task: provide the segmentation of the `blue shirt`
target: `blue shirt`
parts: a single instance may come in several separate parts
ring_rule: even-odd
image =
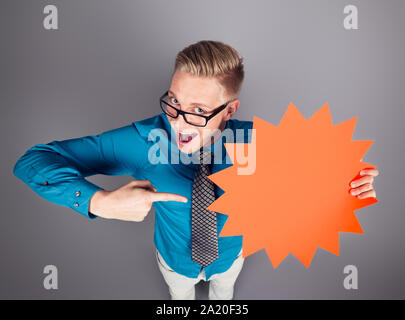
[[[191,259],[191,196],[194,174],[199,164],[193,162],[186,164],[181,159],[172,164],[173,155],[191,157],[200,151],[187,155],[179,150],[174,132],[165,114],[161,114],[95,135],[35,145],[29,149],[18,160],[14,168],[14,174],[25,183],[40,196],[52,202],[72,209],[91,219],[97,218],[88,211],[89,201],[93,194],[102,188],[85,179],[85,177],[98,174],[111,175],[130,175],[137,180],[149,180],[158,192],[168,192],[183,195],[189,199],[187,203],[172,201],[160,201],[152,203],[156,211],[154,241],[156,247],[170,268],[186,277],[196,278],[202,267]],[[254,122],[231,119],[226,122],[226,128],[234,133],[233,138],[223,135],[210,146],[212,151],[221,150],[222,155],[216,154],[211,169],[212,174],[232,165],[223,142],[247,143],[251,141],[251,130]],[[242,248],[242,236],[218,237],[218,258],[204,269],[207,281],[213,274],[225,272],[232,264]],[[217,229],[219,234],[228,216],[217,212]],[[215,185],[216,198],[225,192]],[[163,134],[153,135],[154,129],[160,129]],[[237,131],[243,135],[237,135]]]

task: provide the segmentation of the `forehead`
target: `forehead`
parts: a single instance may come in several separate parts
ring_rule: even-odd
[[[215,107],[219,103],[223,101],[225,90],[219,83],[217,79],[213,78],[201,77],[195,76],[185,72],[176,71],[172,78],[170,89],[182,103],[200,103],[211,107]]]

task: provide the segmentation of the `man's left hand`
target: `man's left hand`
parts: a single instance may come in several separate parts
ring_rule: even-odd
[[[370,197],[376,197],[376,193],[373,187],[373,185],[374,177],[378,176],[379,172],[377,169],[364,169],[360,171],[360,173],[361,177],[357,179],[352,181],[350,185],[352,188],[350,191],[353,196],[357,196],[360,199],[362,199]]]

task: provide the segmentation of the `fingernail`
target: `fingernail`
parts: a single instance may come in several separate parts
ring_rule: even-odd
[[[356,191],[352,190],[351,193],[352,195],[356,195]]]
[[[366,173],[364,171],[360,171],[360,175],[364,175]]]
[[[355,187],[356,185],[353,181],[351,184],[351,187]]]

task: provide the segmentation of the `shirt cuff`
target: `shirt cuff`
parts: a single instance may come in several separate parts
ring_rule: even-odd
[[[77,182],[72,183],[72,187],[69,188],[67,197],[69,200],[69,207],[85,216],[90,219],[95,219],[97,216],[89,212],[89,208],[90,200],[94,193],[100,190],[104,190],[104,189],[94,184],[83,178],[83,179]]]

